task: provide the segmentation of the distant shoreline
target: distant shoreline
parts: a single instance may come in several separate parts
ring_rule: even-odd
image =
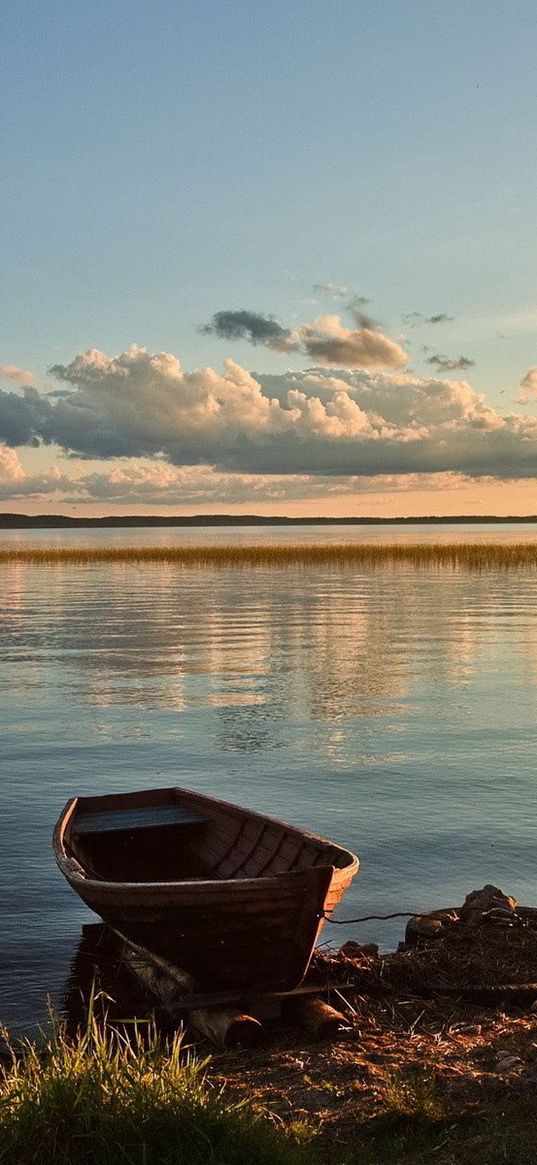
[[[521,516],[469,515],[410,517],[290,517],[285,515],[270,517],[259,515],[232,515],[226,514],[186,516],[120,515],[97,517],[76,517],[62,514],[44,515],[32,515],[0,513],[0,529],[79,528],[191,527],[298,526],[409,526],[478,524],[483,525],[490,524],[501,525],[537,523],[537,515]]]

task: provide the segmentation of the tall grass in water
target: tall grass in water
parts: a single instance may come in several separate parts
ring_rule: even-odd
[[[281,1165],[300,1165],[311,1158],[297,1140],[280,1132],[270,1121],[212,1087],[205,1078],[205,1064],[189,1058],[178,1037],[164,1047],[152,1031],[143,1035],[135,1026],[129,1038],[101,1027],[91,1015],[86,1030],[70,1040],[57,1024],[44,1047],[28,1042],[19,1050],[11,1046],[6,1032],[1,1033],[11,1051],[11,1059],[0,1071],[0,1161],[15,1165],[168,1165]]]
[[[0,565],[8,563],[24,563],[42,566],[118,564],[161,564],[183,566],[272,566],[329,564],[379,566],[406,564],[417,567],[461,567],[469,569],[510,568],[537,566],[537,542],[515,543],[471,543],[371,544],[334,544],[310,545],[294,544],[179,546],[150,546],[61,548],[17,547],[0,549]]]

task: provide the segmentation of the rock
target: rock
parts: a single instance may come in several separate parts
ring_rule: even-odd
[[[405,943],[409,945],[414,945],[421,940],[434,940],[441,937],[443,929],[443,925],[441,919],[428,915],[421,916],[413,916],[407,924],[405,931]]]
[[[497,1061],[497,1066],[500,1071],[509,1071],[519,1067],[522,1063],[521,1058],[504,1051],[500,1051],[497,1055],[496,1059]]]
[[[501,889],[491,884],[487,884],[480,890],[475,890],[468,894],[461,909],[461,918],[466,920],[495,910],[512,913],[516,911],[517,903],[516,898],[504,894]]]
[[[349,940],[341,947],[339,953],[345,957],[352,958],[359,958],[363,956],[378,956],[379,952],[379,946],[375,943],[369,943],[361,944],[353,940]]]
[[[371,957],[379,957],[379,945],[375,943],[368,943],[362,945],[362,953]]]

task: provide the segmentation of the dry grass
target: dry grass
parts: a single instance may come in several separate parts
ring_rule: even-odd
[[[474,1002],[511,1004],[529,1007],[537,997],[537,908],[519,907],[513,915],[485,916],[478,923],[470,916],[463,920],[458,910],[437,911],[434,916],[440,927],[430,938],[425,934],[403,944],[396,951],[377,958],[361,956],[358,960],[351,954],[318,951],[310,975],[316,975],[320,982],[336,981],[336,976],[358,984],[364,993],[375,995],[409,992],[417,996],[445,996],[451,1008],[450,998],[463,998]]]
[[[513,543],[482,543],[338,544],[307,545],[295,544],[176,546],[78,547],[12,547],[0,549],[0,564],[19,563],[41,566],[74,565],[99,565],[160,564],[187,567],[222,566],[227,567],[273,567],[323,565],[354,565],[372,567],[403,565],[428,568],[454,567],[475,570],[537,567],[537,542]]]
[[[245,1097],[255,1092],[257,1100],[287,1123],[291,1113],[318,1124],[319,1132],[311,1146],[312,1163],[321,1156],[325,1165],[467,1165],[469,1155],[475,1165],[533,1165],[537,1159],[537,1125],[535,1121],[535,1085],[537,1078],[537,1014],[526,1005],[512,1008],[503,998],[486,1004],[455,996],[451,990],[456,982],[499,983],[534,978],[536,926],[492,924],[475,927],[460,923],[446,927],[445,936],[402,949],[391,955],[345,957],[336,952],[317,956],[315,969],[322,979],[354,981],[356,987],[341,992],[338,1005],[349,1009],[354,1029],[352,1035],[327,1047],[305,1042],[303,1033],[295,1032],[294,1043],[282,1043],[264,1057],[262,1051],[227,1054],[215,1059],[212,1069],[233,1090],[242,1089]],[[446,993],[431,987],[446,980]]]

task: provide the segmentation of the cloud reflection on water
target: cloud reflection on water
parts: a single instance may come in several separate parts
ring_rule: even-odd
[[[204,733],[212,733],[219,748],[239,751],[278,748],[295,732],[307,732],[304,726],[316,725],[316,740],[328,757],[355,756],[361,722],[377,717],[402,720],[401,729],[431,684],[461,689],[472,682],[484,653],[497,650],[505,630],[501,619],[507,591],[512,598],[513,582],[498,572],[476,576],[449,569],[424,572],[402,567],[371,570],[343,567],[234,570],[221,568],[186,569],[165,565],[38,569],[17,563],[10,567],[4,615],[6,663],[17,664],[8,681],[20,689],[55,684],[65,700],[103,713],[129,706],[143,717],[158,712],[202,716]],[[522,657],[536,661],[536,631],[530,618]],[[516,611],[510,611],[509,635],[515,619],[524,621],[528,597],[521,588]],[[535,683],[534,662],[528,667]]]

